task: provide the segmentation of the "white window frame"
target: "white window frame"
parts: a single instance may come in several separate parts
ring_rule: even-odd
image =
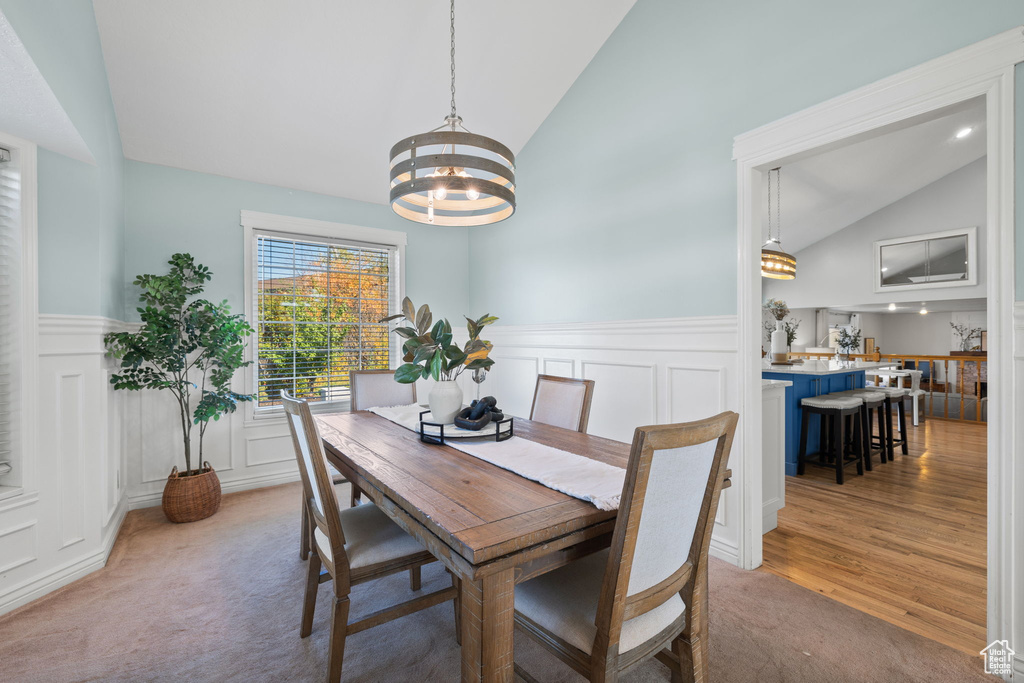
[[[874,271],[873,279],[874,291],[879,293],[955,287],[976,286],[978,281],[979,260],[977,242],[977,226],[969,227],[875,241],[873,245]],[[881,252],[883,247],[901,244],[962,236],[967,238],[967,278],[962,280],[954,280],[898,285],[883,285],[881,267],[882,261]]]
[[[22,331],[19,350],[21,371],[16,391],[20,406],[20,419],[17,426],[16,456],[11,464],[21,472],[11,472],[4,480],[19,482],[15,485],[4,485],[0,490],[0,510],[12,499],[37,490],[36,472],[37,434],[37,396],[39,355],[38,336],[38,207],[37,145],[33,142],[0,132],[0,147],[8,149],[17,160],[21,173],[21,258],[20,265],[21,307],[20,314]]]
[[[315,241],[319,239],[350,241],[389,247],[396,249],[395,266],[399,285],[392,289],[391,313],[397,313],[401,302],[405,295],[405,249],[408,237],[404,232],[311,219],[293,217],[245,210],[240,213],[240,222],[243,229],[244,251],[244,302],[246,319],[255,327],[257,322],[253,316],[255,303],[253,294],[255,290],[254,253],[256,236],[265,233],[275,233],[298,240],[305,238]],[[245,421],[283,420],[283,409],[279,406],[258,409],[254,401],[246,403]],[[349,400],[312,403],[313,410],[348,410]],[[244,393],[255,394],[255,371],[251,368],[246,368]],[[246,345],[245,359],[249,361],[255,360],[256,339],[251,338]],[[391,366],[395,365],[399,356],[397,344],[391,343]]]

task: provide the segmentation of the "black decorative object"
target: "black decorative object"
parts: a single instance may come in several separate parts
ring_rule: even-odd
[[[478,431],[493,421],[498,422],[504,419],[504,415],[496,405],[496,399],[490,395],[481,399],[475,400],[469,406],[458,413],[454,420],[455,427],[471,431]]]
[[[454,425],[447,425],[435,422],[427,422],[422,418],[431,411],[427,410],[420,412],[420,440],[425,443],[436,445],[446,445],[445,426],[451,427]],[[493,410],[485,413],[487,420],[481,427],[493,422],[495,426],[495,441],[500,442],[510,439],[514,434],[514,417],[505,418],[502,413]],[[425,427],[436,427],[439,431],[438,435],[427,434]],[[503,425],[507,425],[507,429],[503,429]]]

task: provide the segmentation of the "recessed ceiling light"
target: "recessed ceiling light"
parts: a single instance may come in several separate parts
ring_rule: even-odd
[[[888,310],[893,311],[897,308],[895,303],[890,303],[888,307]]]
[[[928,312],[926,308],[922,308],[919,313],[922,315],[926,315]]]
[[[973,131],[973,127],[965,127],[958,131],[955,137],[958,139],[962,139],[970,135]]]
[[[882,267],[881,270],[881,272],[887,272],[888,268],[886,267]]]

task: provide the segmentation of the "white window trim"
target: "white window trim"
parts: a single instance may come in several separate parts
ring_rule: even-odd
[[[254,282],[253,261],[254,237],[258,231],[267,231],[314,239],[321,238],[369,243],[396,248],[396,268],[398,275],[398,288],[395,299],[392,303],[395,313],[405,294],[405,249],[408,237],[404,232],[311,219],[293,217],[245,210],[240,211],[240,223],[243,229],[244,251],[244,302],[246,319],[255,327],[256,321],[252,320]],[[271,408],[257,410],[254,402],[246,402],[245,407],[245,422],[264,424],[269,420],[284,421],[283,410]],[[255,392],[254,373],[247,367],[245,378],[244,393],[251,394]],[[313,406],[314,410],[336,410],[346,407],[343,402],[335,401]],[[249,361],[254,360],[255,340],[251,339],[246,345],[245,359]],[[392,347],[392,361],[397,358]]]
[[[17,490],[7,490],[0,501],[0,508],[12,498],[37,491],[36,467],[38,411],[37,398],[39,348],[38,343],[38,203],[37,146],[33,142],[0,132],[0,146],[18,154],[21,173],[21,264],[21,295],[22,299],[21,371],[19,390],[21,414],[18,437],[19,458],[15,460],[15,466],[22,468],[21,483]]]
[[[896,291],[909,291],[927,289],[972,286],[976,286],[978,282],[979,259],[977,244],[977,226],[948,230],[875,241],[873,245],[874,267],[874,292],[881,293]],[[965,236],[967,240],[967,251],[968,257],[967,278],[963,280],[940,281],[903,285],[883,285],[881,267],[881,248],[887,246],[959,236]]]

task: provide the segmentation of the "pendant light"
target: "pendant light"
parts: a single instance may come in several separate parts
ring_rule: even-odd
[[[796,273],[796,261],[795,257],[783,251],[781,247],[781,168],[777,167],[768,172],[768,238],[761,251],[761,276],[766,278],[789,280],[795,279]],[[777,216],[775,237],[772,236],[772,177],[775,173],[776,185],[776,206]]]
[[[451,110],[443,125],[430,131],[404,139],[394,145],[390,151],[391,205],[394,212],[406,219],[427,224],[455,226],[474,226],[495,223],[510,217],[515,212],[514,156],[506,146],[490,138],[469,132],[457,113],[455,99],[455,1],[451,0],[450,22]]]

